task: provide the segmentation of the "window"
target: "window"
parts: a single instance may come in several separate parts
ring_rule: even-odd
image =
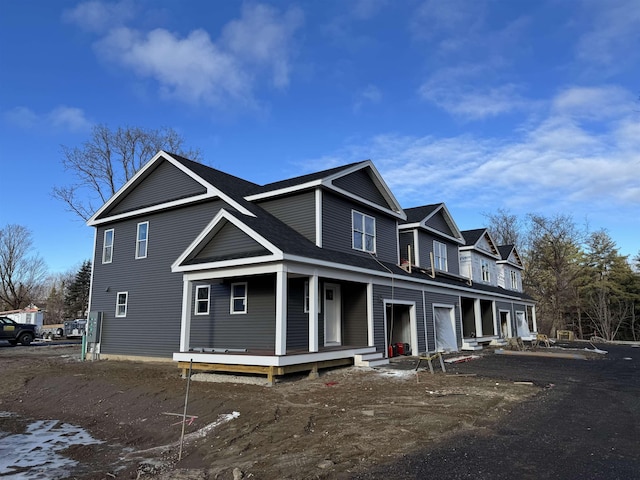
[[[482,281],[485,282],[490,282],[491,280],[489,265],[488,261],[483,259],[481,265]]]
[[[444,271],[448,271],[447,254],[447,249],[446,244],[434,240],[433,244],[434,248],[434,263],[435,263],[434,267],[439,270]]]
[[[207,286],[197,286],[196,289],[195,315],[209,315],[210,297],[210,286],[206,285]]]
[[[137,233],[136,250],[135,259],[147,258],[147,253],[149,222],[143,222],[137,224]]]
[[[518,275],[516,271],[512,270],[510,272],[511,281],[511,285],[513,290],[518,290],[519,288]]]
[[[239,314],[247,312],[247,282],[241,283],[235,283],[231,284],[231,314]]]
[[[102,262],[104,264],[112,262],[113,254],[114,233],[114,229],[105,230],[104,235],[103,249]]]
[[[117,295],[115,317],[126,317],[127,311],[128,296],[128,292],[118,292]]]
[[[353,248],[357,250],[373,253],[375,253],[375,218],[355,211],[353,211],[352,214],[353,238]]]

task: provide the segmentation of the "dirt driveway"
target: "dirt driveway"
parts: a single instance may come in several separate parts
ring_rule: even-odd
[[[387,469],[408,466],[427,451],[434,451],[450,442],[497,429],[512,412],[545,396],[554,387],[544,381],[526,382],[532,377],[509,367],[512,361],[489,353],[472,363],[451,365],[448,373],[413,372],[417,359],[406,357],[381,370],[343,368],[322,372],[320,378],[288,377],[271,388],[252,384],[190,382],[188,413],[197,417],[187,427],[182,460],[177,462],[181,429],[180,418],[170,414],[183,413],[186,385],[174,363],[156,364],[111,361],[79,362],[79,346],[0,347],[0,411],[16,413],[19,417],[0,417],[0,431],[21,433],[29,419],[56,419],[85,428],[93,437],[106,443],[70,447],[63,454],[80,462],[68,478],[87,479],[137,478],[190,479],[285,479],[390,478]],[[495,361],[507,365],[499,379],[483,366]],[[580,362],[588,364],[605,363],[600,359]]]

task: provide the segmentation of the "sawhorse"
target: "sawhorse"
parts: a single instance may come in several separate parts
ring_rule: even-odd
[[[415,368],[416,372],[419,368],[422,360],[427,360],[428,364],[431,374],[434,374],[434,370],[432,360],[439,359],[442,371],[446,373],[444,362],[442,358],[442,352],[438,352],[434,354],[429,356],[420,356],[417,364]]]

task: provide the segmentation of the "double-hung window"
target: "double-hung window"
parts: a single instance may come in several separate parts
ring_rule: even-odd
[[[115,317],[126,317],[127,313],[128,296],[128,292],[117,292],[116,308]]]
[[[137,224],[137,230],[136,251],[135,258],[138,259],[146,258],[147,256],[148,239],[149,227],[149,222],[142,222]]]
[[[518,290],[519,288],[518,275],[516,271],[515,270],[511,270],[510,273],[511,281],[511,285],[513,290]]]
[[[196,296],[195,315],[209,315],[210,297],[210,285],[201,285],[196,287]]]
[[[447,254],[447,247],[444,243],[434,240],[433,244],[434,250],[434,265],[435,269],[442,271],[448,271]]]
[[[230,313],[233,314],[242,314],[247,313],[247,282],[242,282],[240,283],[232,283],[231,286]]]
[[[485,282],[489,283],[491,280],[490,272],[489,263],[488,261],[483,259],[481,263],[481,265],[482,281]]]
[[[109,229],[104,231],[104,236],[102,258],[102,263],[104,264],[112,262],[113,256],[114,232],[114,229]]]
[[[353,249],[371,253],[375,253],[376,242],[375,233],[375,218],[356,211],[352,211]]]

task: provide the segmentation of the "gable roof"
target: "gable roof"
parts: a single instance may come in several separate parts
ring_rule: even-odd
[[[399,225],[399,230],[405,230],[417,228],[421,228],[436,234],[447,238],[459,244],[464,245],[465,240],[447,208],[444,203],[432,204],[404,209],[407,216],[407,220]],[[445,231],[437,226],[439,219],[445,223],[450,231]]]
[[[499,254],[500,252],[501,260],[497,263],[508,263],[520,269],[523,269],[523,264],[515,245],[510,245],[504,245],[498,246]]]
[[[497,246],[489,233],[488,228],[483,228],[479,229],[467,230],[461,232],[465,240],[465,244],[459,248],[462,250],[475,250],[484,254],[495,258],[499,260],[501,259],[500,253]]]
[[[247,207],[247,203],[241,194],[256,186],[254,184],[177,155],[160,151],[146,164],[109,199],[86,223],[91,226],[96,226],[102,223],[127,217],[156,211],[172,207],[214,198],[220,198],[237,210],[247,215],[254,215]],[[200,191],[177,198],[143,204],[136,207],[112,214],[113,209],[147,179],[151,177],[155,169],[164,162],[168,162],[193,181],[202,187]]]
[[[404,211],[380,174],[370,160],[366,160],[305,175],[276,182],[255,188],[250,194],[245,197],[247,201],[253,201],[266,199],[314,188],[325,188],[336,192],[342,195],[403,220],[406,218]],[[343,180],[352,175],[364,172],[377,190],[377,196],[381,201],[356,193],[345,188]]]

